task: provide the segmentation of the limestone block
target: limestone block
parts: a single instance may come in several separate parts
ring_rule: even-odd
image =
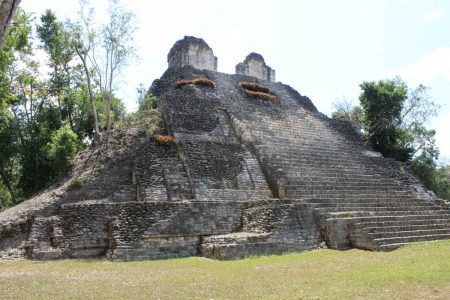
[[[184,39],[177,41],[170,51],[168,55],[168,62],[169,68],[174,67],[181,67],[189,65],[197,69],[204,69],[213,71],[217,71],[217,58],[214,54],[213,51],[203,39],[197,38],[190,36],[185,36]]]
[[[265,64],[264,58],[259,54],[255,53],[251,53],[245,58],[244,62],[240,63],[236,66],[236,74],[245,75],[255,77],[264,80],[275,82],[275,71]]]

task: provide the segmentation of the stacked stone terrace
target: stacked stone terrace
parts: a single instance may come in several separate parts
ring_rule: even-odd
[[[309,98],[302,96],[289,86],[274,82],[274,71],[264,63],[261,55],[250,54],[234,76],[216,72],[217,60],[209,46],[201,39],[186,37],[176,43],[168,55],[169,68],[162,77],[153,83],[152,92],[156,95],[163,119],[159,133],[174,136],[176,143],[163,144],[148,138],[136,138],[125,151],[111,156],[111,161],[103,163],[103,167],[86,179],[83,187],[74,191],[66,191],[44,207],[34,209],[28,204],[27,213],[18,214],[20,206],[0,214],[0,252],[12,248],[23,249],[27,258],[45,259],[105,256],[114,260],[136,260],[200,255],[220,259],[236,259],[251,255],[276,254],[313,249],[324,243],[335,249],[359,248],[373,250],[389,250],[408,243],[450,238],[450,212],[448,204],[428,193],[404,165],[382,157],[366,148],[349,124],[330,119],[319,113]],[[266,96],[248,93],[241,82],[256,83],[264,86]],[[179,81],[207,77],[215,86],[190,84],[176,87]],[[38,203],[33,199],[27,203]]]

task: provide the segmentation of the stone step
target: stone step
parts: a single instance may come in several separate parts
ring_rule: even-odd
[[[288,177],[286,182],[285,187],[290,187],[294,188],[301,187],[308,187],[315,188],[324,186],[327,187],[336,187],[334,186],[343,187],[368,187],[366,188],[375,187],[389,187],[396,188],[401,187],[405,190],[405,186],[392,181],[374,180],[376,179],[370,180],[355,178],[345,178],[337,179],[335,176],[333,179],[329,178],[321,178],[323,179],[316,178],[312,180],[308,178]]]
[[[288,174],[284,173],[286,176],[288,185],[297,186],[314,186],[318,184],[323,185],[331,186],[340,185],[355,185],[378,186],[383,185],[398,186],[398,184],[390,180],[384,180],[380,178],[349,177],[345,177],[337,176],[337,174],[333,174],[333,176],[326,177],[312,176],[307,176]]]
[[[381,191],[377,194],[378,191],[369,191],[369,193],[360,193],[360,191],[342,190],[326,190],[322,191],[287,191],[287,197],[294,198],[344,198],[348,199],[353,198],[351,199],[358,198],[365,199],[382,198],[386,199],[398,197],[407,197],[409,193],[402,191]],[[384,192],[390,192],[383,195],[379,195]]]
[[[329,218],[343,217],[345,218],[349,216],[355,215],[356,219],[358,217],[399,217],[418,216],[431,218],[435,216],[447,217],[450,218],[450,211],[442,210],[423,210],[419,211],[411,210],[382,210],[378,211],[370,210],[372,211],[364,210],[340,211],[332,211],[324,209],[317,209]]]
[[[428,241],[438,240],[445,239],[450,239],[450,233],[446,234],[441,234],[419,235],[415,235],[398,237],[380,238],[374,239],[374,241],[380,245],[390,244],[407,243],[415,242]]]
[[[368,231],[371,228],[405,227],[416,226],[424,226],[437,225],[450,226],[450,218],[446,217],[442,217],[440,218],[426,218],[418,220],[419,219],[404,219],[390,220],[372,221],[356,222],[354,225],[361,228],[367,228]]]
[[[378,250],[385,251],[390,251],[398,248],[404,246],[409,245],[415,242],[400,242],[402,243],[397,243],[383,244],[378,246]],[[435,239],[433,240],[428,240],[428,242],[432,242],[440,239]]]
[[[410,225],[406,224],[402,225],[386,226],[370,227],[366,227],[362,228],[363,231],[369,233],[395,232],[404,231],[426,230],[431,229],[450,229],[450,219],[448,224],[444,223],[432,223],[426,224]]]
[[[287,175],[302,174],[301,177],[309,177],[315,176],[317,177],[322,175],[328,177],[335,177],[350,178],[374,174],[378,174],[386,178],[391,178],[390,173],[386,170],[382,171],[374,169],[364,169],[360,167],[353,168],[338,166],[340,167],[336,167],[332,165],[317,164],[309,165],[296,164],[284,165],[277,164],[270,160],[262,163],[270,167],[270,168],[274,170],[278,170],[283,172]]]
[[[351,180],[356,182],[360,181],[363,182],[373,182],[371,181],[379,182],[385,180],[388,182],[392,182],[387,180],[379,174],[365,174],[360,176],[356,178],[343,177],[337,174],[332,174],[328,176],[323,175],[306,175],[306,177],[304,173],[299,173],[295,171],[287,170],[284,174],[288,176],[293,176],[299,182],[312,182],[324,179],[334,181],[343,181],[343,182]]]
[[[387,192],[387,191],[392,192],[398,191],[402,192],[405,191],[405,186],[396,185],[398,186],[390,185],[363,185],[365,184],[358,185],[342,184],[336,183],[336,185],[329,184],[329,182],[325,184],[319,183],[312,185],[283,185],[283,186],[287,193],[300,193],[298,192],[313,193],[317,192],[319,193],[331,191],[343,191],[345,192],[350,191],[354,192],[357,191],[361,192],[362,191],[368,193],[373,192],[377,192],[381,190]]]
[[[441,235],[450,234],[450,228],[442,228],[438,229],[434,228],[426,228],[428,229],[412,230],[405,231],[377,232],[369,233],[369,236],[375,240],[393,238],[397,237],[402,238],[400,237],[420,236]]]
[[[427,201],[411,196],[407,193],[384,193],[380,192],[376,194],[366,194],[354,193],[343,196],[324,196],[318,197],[313,195],[301,197],[304,202],[319,203],[339,203],[350,202],[355,203],[362,202],[368,202],[373,203],[382,201],[389,202],[416,202]]]
[[[323,207],[315,208],[315,210],[323,213],[330,212],[352,212],[357,211],[378,213],[383,212],[389,213],[389,212],[397,214],[409,212],[414,211],[412,212],[437,211],[443,211],[440,207],[424,206],[415,206],[391,207],[387,206],[381,207],[363,207],[359,206],[349,207],[337,207]]]
[[[416,208],[418,207],[425,208],[440,208],[440,206],[433,203],[429,203],[424,201],[415,201],[417,202],[409,201],[399,202],[393,201],[389,202],[384,201],[380,202],[324,202],[320,203],[308,202],[317,208],[352,208],[356,207],[367,208],[376,208],[380,207],[399,208],[412,207]]]
[[[415,224],[415,221],[428,221],[440,219],[444,219],[448,221],[450,220],[450,215],[448,210],[445,214],[438,213],[440,214],[426,215],[416,214],[412,214],[397,216],[372,216],[356,217],[350,218],[356,223],[362,225],[365,223],[366,225],[371,224],[375,222],[386,222],[399,221],[405,224],[409,223],[411,221],[412,224]]]
[[[253,190],[231,189],[196,189],[196,197],[198,200],[219,201],[231,201],[240,200],[238,201],[249,200],[253,201],[262,200],[268,200],[272,198],[271,191],[268,189]]]

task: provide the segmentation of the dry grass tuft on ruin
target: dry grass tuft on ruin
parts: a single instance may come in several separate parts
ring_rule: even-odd
[[[153,135],[152,139],[156,142],[163,144],[175,144],[176,142],[174,137],[169,135],[166,135],[157,134]]]
[[[276,101],[277,99],[277,97],[268,93],[261,92],[257,92],[246,90],[245,89],[245,94],[249,97],[257,98],[268,101]]]
[[[191,84],[210,87],[213,88],[217,87],[216,86],[216,84],[211,80],[205,77],[200,77],[195,79],[189,80],[180,80],[175,83],[175,87],[176,89],[180,89],[183,86]]]
[[[255,92],[269,93],[269,91],[270,91],[268,87],[258,83],[248,82],[239,82],[239,85],[243,87],[244,89]]]

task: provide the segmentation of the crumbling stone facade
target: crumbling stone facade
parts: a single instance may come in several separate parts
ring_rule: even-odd
[[[204,69],[213,71],[217,71],[217,64],[218,62],[217,57],[214,56],[213,51],[203,39],[197,38],[190,36],[185,36],[184,38],[176,42],[170,51],[168,55],[168,62],[169,68],[174,67],[183,67],[188,65],[193,67],[197,69]]]
[[[243,62],[236,65],[236,74],[244,75],[249,76],[255,77],[259,79],[275,82],[275,71],[265,64],[264,58],[259,54],[253,52],[248,55]]]
[[[204,59],[186,61],[184,67],[172,64],[162,77],[153,83],[151,90],[156,97],[163,121],[157,134],[173,136],[176,143],[162,143],[143,135],[116,132],[107,148],[94,148],[86,153],[81,165],[96,164],[99,168],[83,177],[83,185],[73,188],[67,180],[61,185],[0,214],[0,257],[22,256],[33,259],[104,257],[123,261],[199,255],[219,259],[234,259],[254,255],[278,254],[313,249],[325,244],[336,249],[355,247],[373,250],[389,250],[410,242],[450,238],[450,206],[426,191],[405,165],[382,157],[367,149],[349,123],[330,119],[318,112],[311,100],[284,84],[240,74],[230,75],[198,67],[198,61],[208,60],[212,54],[206,50]],[[241,82],[258,83],[271,98],[249,97]],[[213,85],[189,84],[178,86],[177,81],[207,78]],[[171,55],[178,57],[187,50],[185,41],[171,49]],[[115,143],[119,145],[113,153],[100,153]]]

